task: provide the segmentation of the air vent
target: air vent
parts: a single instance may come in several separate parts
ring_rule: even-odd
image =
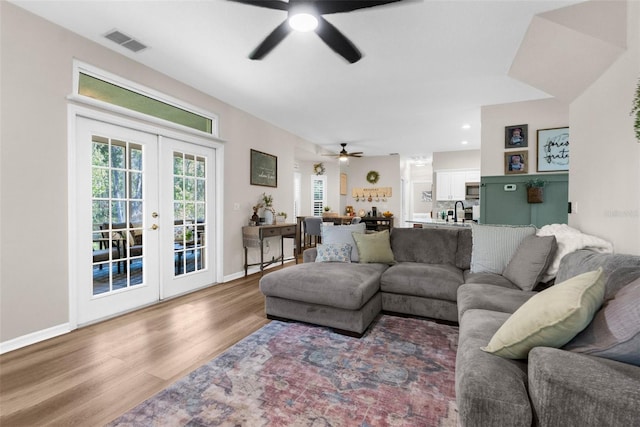
[[[113,30],[105,35],[106,38],[134,52],[138,52],[147,48],[147,46],[127,35],[117,30]]]

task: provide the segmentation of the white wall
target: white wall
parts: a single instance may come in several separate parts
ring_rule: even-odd
[[[569,185],[570,200],[578,207],[577,213],[570,215],[568,224],[587,233],[597,235],[613,242],[616,252],[640,255],[640,142],[635,138],[633,130],[633,117],[629,114],[640,73],[640,2],[632,1],[628,3],[628,32],[627,51],[596,81],[570,104],[571,144],[571,163]]]
[[[460,151],[439,152],[433,153],[433,157],[432,168],[434,172],[441,170],[466,169],[480,169],[481,165],[481,154],[480,150],[458,150]]]
[[[510,126],[524,124],[528,125],[528,174],[536,174],[537,164],[536,154],[537,146],[537,130],[569,126],[569,106],[553,98],[540,100],[505,104],[487,106],[483,106],[481,110],[481,121],[482,125],[481,136],[481,176],[504,176],[505,137],[505,127]],[[571,140],[574,140],[573,129],[571,129]],[[571,152],[571,164],[575,163]]]
[[[218,113],[220,120],[221,138],[227,141],[225,148],[224,233],[223,238],[224,256],[223,275],[229,276],[243,271],[243,255],[241,228],[252,214],[251,208],[264,190],[273,195],[276,209],[292,213],[294,148],[306,142],[293,135],[114,52],[37,17],[5,1],[0,1],[1,106],[0,189],[1,193],[0,222],[0,343],[31,333],[65,325],[69,320],[67,220],[69,212],[67,204],[67,96],[72,93],[72,62],[74,58],[164,93],[207,111]],[[278,187],[274,189],[249,185],[250,147],[278,156]],[[233,211],[234,202],[240,204],[240,210]]]

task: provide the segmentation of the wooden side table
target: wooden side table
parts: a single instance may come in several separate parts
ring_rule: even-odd
[[[282,223],[284,224],[253,226],[243,226],[242,231],[245,261],[244,265],[246,278],[249,266],[260,265],[260,272],[263,273],[265,267],[270,265],[280,260],[283,266],[284,261],[295,258],[297,264],[298,259],[296,255],[296,250],[294,247],[294,254],[292,258],[285,258],[284,253],[284,238],[291,238],[296,239],[296,224],[288,223]],[[264,257],[264,240],[270,237],[280,237],[281,249],[281,255],[278,257],[265,262]],[[248,264],[248,247],[256,248],[260,248],[260,263]]]

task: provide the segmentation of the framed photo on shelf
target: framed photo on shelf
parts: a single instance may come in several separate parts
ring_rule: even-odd
[[[277,157],[266,153],[251,149],[250,152],[250,184],[254,185],[272,187],[277,187]]]
[[[528,147],[528,124],[520,124],[522,125],[505,126],[505,149],[520,148],[524,148]]]
[[[537,172],[558,171],[569,171],[569,127],[562,128],[543,129],[537,130]]]
[[[526,174],[528,171],[527,150],[523,151],[519,151],[505,152],[504,156],[505,162],[505,175],[512,174]]]

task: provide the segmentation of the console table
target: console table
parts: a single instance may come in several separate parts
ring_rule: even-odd
[[[284,238],[296,238],[296,224],[286,223],[281,224],[252,226],[242,226],[242,232],[245,260],[244,266],[245,270],[245,277],[248,275],[248,266],[260,265],[261,275],[265,267],[274,263],[280,260],[282,266],[285,260],[284,251]],[[281,249],[281,255],[278,257],[265,262],[264,257],[264,239],[270,237],[280,237]],[[260,248],[260,263],[248,264],[248,247],[256,248]],[[298,262],[294,247],[294,257],[286,260],[295,258],[296,262]]]

